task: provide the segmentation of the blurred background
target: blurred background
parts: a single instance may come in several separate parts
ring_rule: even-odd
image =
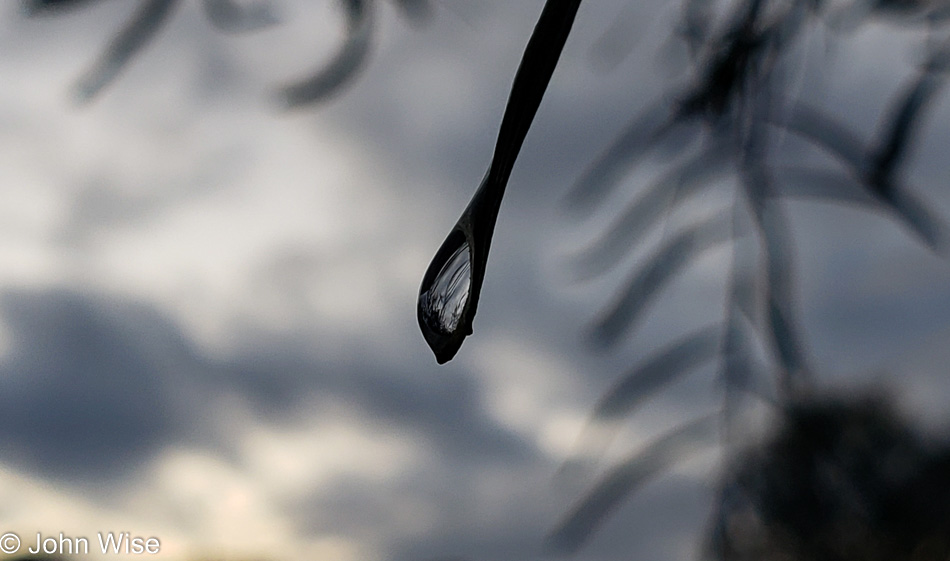
[[[629,268],[583,284],[572,279],[569,259],[593,240],[644,178],[633,173],[611,201],[586,221],[569,218],[561,203],[566,190],[636,114],[670,89],[686,58],[670,43],[680,6],[665,2],[585,2],[510,181],[472,336],[451,364],[437,367],[417,328],[414,309],[422,273],[488,166],[512,78],[543,2],[436,0],[422,16],[385,0],[374,1],[367,59],[350,81],[317,103],[282,109],[277,90],[327,64],[346,35],[344,5],[328,0],[273,0],[276,24],[237,35],[216,30],[198,1],[180,1],[153,38],[96,97],[76,104],[73,86],[139,9],[138,2],[109,0],[34,18],[17,1],[0,3],[0,452],[0,532],[80,536],[115,530],[161,538],[163,559],[494,560],[543,558],[543,538],[585,487],[554,480],[597,400],[630,365],[686,328],[720,318],[729,260],[726,247],[708,252],[660,296],[638,331],[609,353],[586,345],[585,332]],[[888,217],[848,207],[794,201],[787,205],[796,258],[796,304],[819,386],[846,391],[870,387],[886,394],[923,430],[942,435],[950,389],[950,266]],[[802,40],[795,94],[836,115],[863,136],[872,135],[881,112],[920,61],[920,29],[873,19],[846,33],[816,27]],[[716,487],[717,455],[713,449],[663,474],[615,510],[577,559],[689,559],[699,550]],[[714,411],[722,397],[712,364],[671,386],[628,422],[609,453],[619,455],[702,411]],[[905,174],[941,216],[950,217],[946,148],[950,143],[950,96],[942,95],[930,106]],[[724,199],[713,190],[693,205],[721,205]]]

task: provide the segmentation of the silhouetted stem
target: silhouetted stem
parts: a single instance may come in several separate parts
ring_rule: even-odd
[[[457,223],[436,254],[423,279],[420,296],[427,294],[443,270],[447,260],[465,243],[469,245],[471,278],[468,296],[458,324],[449,329],[430,323],[432,316],[426,309],[422,297],[418,306],[418,319],[424,336],[440,364],[452,359],[471,330],[485,271],[494,227],[507,183],[521,147],[546,90],[572,26],[581,0],[548,0],[528,43],[514,81],[502,121],[491,164],[480,186]]]

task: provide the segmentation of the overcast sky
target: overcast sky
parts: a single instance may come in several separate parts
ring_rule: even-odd
[[[485,173],[511,81],[543,1],[440,1],[426,25],[406,20],[391,3],[380,0],[371,60],[342,95],[318,106],[282,113],[272,102],[276,88],[317,68],[337,49],[342,27],[336,2],[274,0],[285,23],[258,33],[228,36],[210,28],[197,2],[184,2],[161,32],[102,95],[84,108],[71,104],[69,89],[133,12],[135,2],[103,2],[61,17],[26,20],[14,1],[0,4],[0,345],[0,531],[84,536],[110,530],[160,538],[165,559],[321,559],[347,561],[448,559],[505,560],[541,558],[540,542],[580,490],[551,484],[598,396],[631,364],[678,333],[721,318],[728,251],[712,251],[663,294],[635,335],[609,354],[585,346],[585,330],[634,261],[602,280],[573,285],[566,258],[594,238],[638,184],[635,176],[591,221],[566,218],[557,204],[574,180],[635,114],[670,87],[670,71],[659,57],[676,13],[666,2],[586,2],[517,165],[499,219],[474,333],[452,363],[437,367],[416,326],[415,303],[421,274]],[[950,266],[887,217],[850,208],[797,203],[789,205],[796,242],[802,327],[823,384],[888,383],[904,407],[936,422],[950,392],[946,339],[950,336]],[[891,26],[870,25],[825,52],[826,35],[815,33],[802,55],[801,96],[829,108],[865,136],[872,133],[883,104],[912,72],[914,36]],[[580,559],[680,559],[697,551],[714,482],[714,456],[705,455],[647,486],[607,522]],[[656,433],[718,406],[711,366],[678,384],[633,418],[611,453],[616,458]],[[909,167],[909,178],[944,216],[950,216],[946,147],[950,145],[950,95],[934,104]],[[591,51],[612,24],[634,52],[611,67]]]

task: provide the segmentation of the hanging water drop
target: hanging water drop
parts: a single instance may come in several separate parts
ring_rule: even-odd
[[[461,230],[453,230],[430,264],[420,288],[417,310],[419,324],[425,338],[440,364],[450,360],[458,350],[466,336],[471,333],[471,320],[477,300],[478,282],[475,278],[473,249],[466,235]]]
[[[436,277],[430,288],[421,294],[419,300],[420,312],[429,328],[436,332],[448,335],[454,332],[458,326],[468,300],[471,281],[471,272],[470,251],[467,243],[462,243],[448,259]]]

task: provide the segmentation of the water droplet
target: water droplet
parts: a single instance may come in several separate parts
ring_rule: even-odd
[[[439,334],[449,335],[456,331],[469,298],[471,279],[471,269],[470,250],[467,242],[463,242],[449,257],[436,276],[428,290],[423,291],[419,297],[420,316],[431,330]]]

